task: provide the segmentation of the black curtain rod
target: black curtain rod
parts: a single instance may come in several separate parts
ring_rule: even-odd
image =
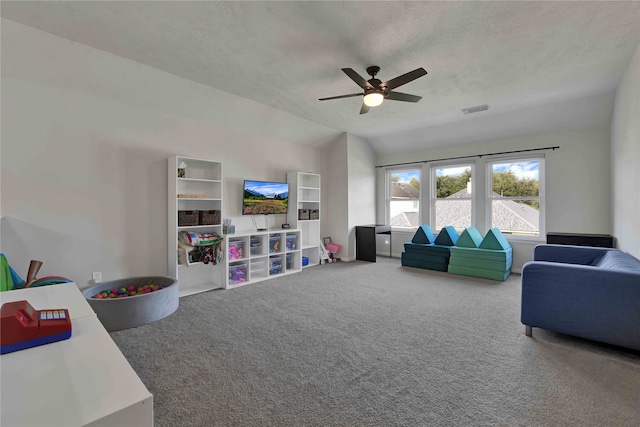
[[[425,163],[441,161],[463,159],[468,158],[472,158],[476,157],[481,158],[484,156],[489,156],[498,155],[519,153],[536,151],[547,150],[551,149],[552,150],[559,149],[559,146],[553,146],[551,147],[547,147],[531,149],[489,153],[473,155],[453,157],[436,159],[424,160],[411,162],[390,164],[384,165],[374,166],[378,168],[396,166],[410,165],[420,163]]]

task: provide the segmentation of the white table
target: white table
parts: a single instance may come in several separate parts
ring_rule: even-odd
[[[0,293],[0,303],[26,300],[37,310],[52,308],[68,308],[72,324],[72,335],[70,339],[7,354],[0,355],[0,423],[1,427],[26,426],[93,426],[153,426],[153,397],[141,381],[104,328],[76,285],[69,283]]]

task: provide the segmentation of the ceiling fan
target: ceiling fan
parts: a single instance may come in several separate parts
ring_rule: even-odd
[[[319,99],[320,101],[360,96],[364,96],[360,114],[364,114],[368,112],[371,107],[379,106],[385,99],[408,102],[417,102],[423,97],[404,93],[391,91],[392,90],[427,74],[424,68],[419,68],[385,82],[375,78],[376,74],[380,71],[380,67],[376,66],[371,66],[366,69],[367,74],[371,75],[372,79],[366,80],[351,68],[342,68],[342,71],[364,90],[363,92],[324,98]]]

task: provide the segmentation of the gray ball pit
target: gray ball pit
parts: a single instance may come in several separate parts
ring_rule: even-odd
[[[114,331],[136,327],[157,321],[175,312],[179,307],[178,284],[176,278],[165,276],[145,276],[141,277],[134,277],[100,283],[82,291],[86,299],[107,331]],[[121,298],[103,299],[96,299],[92,297],[104,290],[125,287],[132,285],[136,288],[151,284],[165,287],[158,291]]]

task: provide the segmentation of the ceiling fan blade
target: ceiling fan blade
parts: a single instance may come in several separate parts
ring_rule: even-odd
[[[375,89],[372,85],[355,71],[353,69],[349,68],[342,68],[342,71],[348,76],[363,89]]]
[[[426,70],[423,68],[419,68],[417,69],[402,75],[383,83],[381,83],[380,87],[386,87],[389,91],[395,88],[410,82],[414,80],[427,74]]]
[[[360,112],[360,114],[365,114],[369,111],[369,107],[365,104],[363,102]]]
[[[338,96],[323,98],[319,99],[320,101],[336,99],[346,98],[350,97],[363,96],[363,93],[356,93],[354,94],[350,94]]]
[[[419,101],[423,97],[404,93],[396,92],[391,91],[393,92],[389,92],[385,99],[393,100],[398,101],[412,102],[415,103]]]

